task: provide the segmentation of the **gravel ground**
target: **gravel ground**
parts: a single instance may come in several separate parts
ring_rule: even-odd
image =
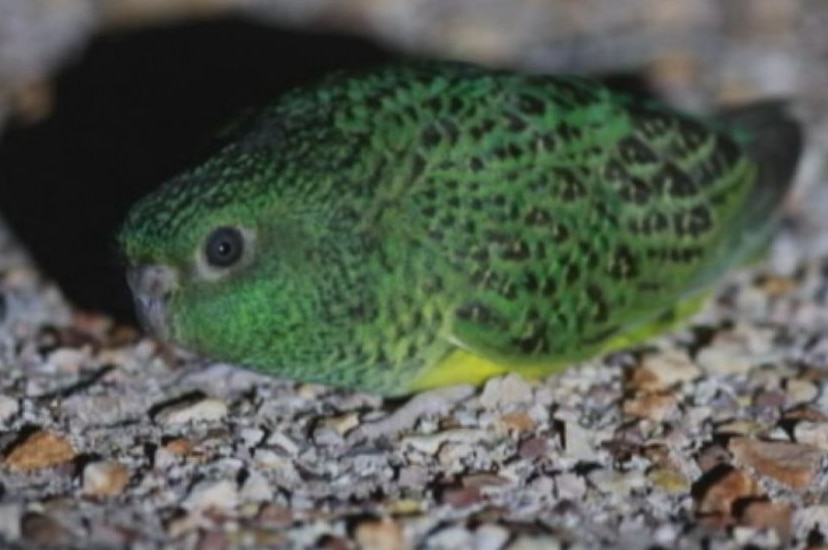
[[[628,46],[629,63],[647,61],[654,81],[676,101],[691,104],[715,97],[735,99],[781,91],[795,94],[809,129],[809,147],[800,172],[800,188],[788,204],[789,217],[766,263],[732,274],[687,327],[649,342],[647,346],[584,363],[536,384],[514,376],[499,377],[457,402],[428,407],[263,377],[228,366],[198,363],[100,315],[73,310],[53,283],[39,274],[4,226],[0,227],[0,539],[9,547],[193,548],[262,547],[507,549],[605,547],[739,548],[828,547],[828,267],[828,184],[824,170],[826,41],[817,23],[828,11],[821,2],[756,1],[727,3],[743,24],[735,31],[712,2],[686,2],[686,42],[666,56]],[[17,90],[5,104],[22,115],[49,111],[44,77],[78,45],[100,16],[100,2],[37,0],[22,12],[36,19],[48,11],[54,24],[77,33],[54,33],[49,61],[9,63],[9,32],[0,32],[0,90]],[[485,33],[484,14],[497,14],[496,2],[487,2],[472,23],[464,50],[457,35],[425,26],[432,50],[517,63],[522,33]],[[651,19],[604,15],[584,25],[578,62],[589,69],[609,64],[597,42],[585,40],[605,28],[626,29],[609,37],[634,37],[637,23],[655,42],[670,34],[670,9],[655,10],[653,2],[625,0],[624,6],[652,7]],[[410,415],[411,429],[378,434],[379,421],[401,411]],[[371,20],[403,4],[388,1],[385,12],[354,10],[350,25],[365,29]],[[600,2],[592,0],[586,13],[567,1],[549,4],[572,13],[598,14]],[[567,65],[539,54],[520,58],[525,66]],[[2,9],[20,9],[13,0],[0,6],[0,31],[10,27]],[[65,27],[56,5],[77,19]],[[223,2],[189,2],[207,11]],[[689,29],[712,29],[691,41]],[[471,2],[453,2],[459,15]],[[326,1],[305,4],[331,10]],[[543,2],[522,2],[541,11]]]

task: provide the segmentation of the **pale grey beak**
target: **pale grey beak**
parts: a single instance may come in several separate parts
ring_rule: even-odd
[[[166,306],[176,282],[176,274],[174,270],[168,267],[159,265],[139,265],[128,268],[127,273],[127,281],[132,293],[138,319],[144,330],[161,339],[167,339],[169,335],[169,328],[166,316]]]

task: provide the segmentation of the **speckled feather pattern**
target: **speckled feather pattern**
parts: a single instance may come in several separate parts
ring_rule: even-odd
[[[767,230],[749,225],[774,218],[766,199],[760,212],[749,215],[762,167],[747,153],[752,135],[740,136],[651,102],[629,99],[581,78],[525,75],[445,62],[388,66],[357,75],[334,75],[318,84],[289,93],[238,128],[232,141],[205,163],[170,182],[135,206],[120,236],[127,256],[134,263],[166,263],[179,270],[179,283],[168,304],[172,339],[197,351],[274,374],[389,394],[407,393],[412,380],[459,347],[510,366],[552,364],[584,358],[599,351],[606,339],[654,318],[752,254],[759,240],[747,236]],[[257,235],[253,263],[218,280],[202,280],[192,262],[208,230],[223,223],[251,227]],[[774,196],[779,197],[789,182],[772,182]]]

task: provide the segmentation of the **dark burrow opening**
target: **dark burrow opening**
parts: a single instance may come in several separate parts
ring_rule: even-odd
[[[369,66],[392,57],[371,42],[342,36],[291,32],[232,19],[102,36],[93,41],[75,63],[65,68],[55,79],[55,102],[51,114],[42,121],[31,125],[12,123],[0,137],[0,212],[46,274],[59,284],[71,301],[82,308],[103,311],[123,321],[134,322],[132,307],[114,237],[130,205],[169,177],[193,164],[211,148],[217,132],[240,111],[265,103],[286,90],[336,69]]]

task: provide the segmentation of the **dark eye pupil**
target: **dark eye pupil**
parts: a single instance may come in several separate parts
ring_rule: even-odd
[[[241,257],[243,252],[244,242],[243,236],[239,230],[233,227],[220,227],[212,232],[209,236],[206,242],[205,254],[207,262],[214,267],[228,267],[234,265]]]

